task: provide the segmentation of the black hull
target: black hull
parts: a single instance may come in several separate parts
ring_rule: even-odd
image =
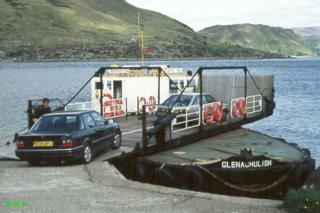
[[[297,162],[289,163],[285,163],[273,160],[273,166],[268,168],[242,169],[225,169],[221,168],[221,162],[204,165],[190,165],[184,166],[180,165],[164,164],[144,159],[138,159],[131,161],[116,163],[116,167],[128,178],[137,181],[170,187],[205,192],[241,196],[277,199],[283,198],[289,188],[299,188],[314,169],[315,165],[315,161],[306,152],[304,158]]]

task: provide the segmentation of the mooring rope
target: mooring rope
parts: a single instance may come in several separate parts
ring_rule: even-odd
[[[199,168],[211,176],[216,179],[223,184],[233,189],[240,191],[247,192],[251,192],[256,193],[265,191],[271,189],[275,187],[281,183],[288,178],[288,176],[293,169],[299,164],[295,162],[294,162],[290,169],[282,176],[278,179],[272,183],[266,186],[260,188],[254,189],[247,188],[241,187],[226,181],[223,179],[219,177],[212,172],[200,165],[195,165]]]

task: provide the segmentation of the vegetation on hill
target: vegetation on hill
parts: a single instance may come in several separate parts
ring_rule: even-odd
[[[239,46],[255,49],[262,51],[275,53],[283,55],[313,55],[312,51],[309,49],[301,38],[291,30],[277,27],[272,27],[264,25],[242,24],[236,25],[226,25],[228,26],[219,25],[203,29],[199,33],[204,36],[208,38],[209,42],[213,43],[213,44],[217,42],[235,45],[241,45]]]
[[[280,57],[284,54],[289,55],[309,54],[308,49],[301,46],[297,39],[291,39],[292,46],[286,51],[270,51],[270,48],[257,48],[257,46],[243,45],[243,43],[229,42],[219,39],[215,41],[210,36],[195,32],[191,28],[180,22],[159,13],[134,7],[123,0],[0,0],[0,59],[33,60],[67,60],[90,59],[116,59],[120,57],[125,58],[138,58],[141,46],[138,34],[138,11],[144,30],[146,48],[153,48],[145,54],[147,58],[184,58],[207,57],[256,57],[260,58],[273,57]],[[283,49],[282,39],[278,44],[278,48]]]
[[[309,48],[319,55],[320,55],[320,27],[307,27],[305,28],[294,28],[292,29],[294,32],[302,37]]]

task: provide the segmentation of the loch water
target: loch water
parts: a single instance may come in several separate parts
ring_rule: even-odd
[[[149,61],[145,64],[169,64],[173,67],[182,67],[188,70],[195,70],[201,66],[247,66],[252,73],[271,73],[275,75],[275,94],[276,108],[272,116],[245,126],[246,127],[269,135],[286,139],[287,141],[299,144],[299,146],[310,149],[319,166],[320,155],[320,58],[300,58],[296,59],[249,60],[199,60],[177,61]],[[44,97],[55,98],[59,98],[64,102],[70,98],[91,76],[99,67],[106,66],[113,64],[139,64],[138,60],[128,62],[13,62],[0,62],[0,144],[12,140],[13,134],[27,125],[27,116],[26,112],[28,99],[40,99]],[[76,101],[90,101],[90,83],[77,98]]]

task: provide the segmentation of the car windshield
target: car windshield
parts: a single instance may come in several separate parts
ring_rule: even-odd
[[[31,132],[50,132],[61,133],[72,132],[78,130],[79,130],[79,120],[78,116],[74,115],[52,115],[48,116],[44,116],[32,127]]]
[[[169,107],[183,107],[189,106],[190,103],[192,99],[192,96],[190,95],[181,95],[178,101],[177,102],[176,101],[179,96],[180,95],[173,95],[171,96],[162,104]],[[175,101],[176,102],[175,105],[173,106],[172,105]]]

